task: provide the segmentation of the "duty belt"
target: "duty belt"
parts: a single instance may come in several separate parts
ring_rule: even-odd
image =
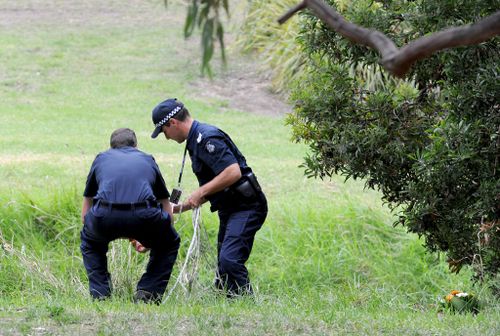
[[[119,210],[132,210],[138,208],[157,207],[158,203],[155,201],[151,201],[147,200],[142,202],[130,203],[116,203],[110,202],[103,200],[97,199],[97,201],[95,198],[93,203],[97,205],[98,206],[108,207],[112,209]]]

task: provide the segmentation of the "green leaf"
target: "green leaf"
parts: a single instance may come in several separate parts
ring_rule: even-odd
[[[208,3],[206,3],[202,9],[198,17],[198,22],[197,20],[198,27],[202,27],[200,26],[204,23],[203,22],[207,20],[209,11],[210,9],[210,4]]]
[[[229,7],[228,0],[223,0],[223,6],[225,10],[227,15],[229,16],[230,15],[229,11]]]
[[[194,2],[193,4],[189,6],[187,15],[184,27],[184,34],[185,38],[189,37],[192,35],[195,26],[194,23],[196,19],[198,9],[198,5]]]
[[[465,310],[467,306],[467,304],[464,299],[457,297],[454,296],[451,300],[450,303],[452,307],[455,311],[461,312]]]
[[[214,47],[214,38],[213,34],[215,18],[209,18],[205,23],[203,27],[202,36],[202,48],[203,52],[202,65],[202,74],[206,71],[211,78],[211,71],[209,63],[213,55]]]
[[[217,31],[216,31],[220,46],[221,50],[221,54],[223,63],[226,64],[225,46],[224,43],[224,31],[223,26],[218,20],[217,25]]]

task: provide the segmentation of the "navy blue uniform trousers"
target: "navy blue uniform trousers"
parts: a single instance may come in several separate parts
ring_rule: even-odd
[[[267,216],[268,209],[264,196],[262,196],[263,200],[250,209],[238,211],[218,210],[220,224],[218,236],[218,272],[215,284],[217,288],[228,291],[228,295],[239,295],[252,292],[247,269],[245,263],[249,258],[253,245],[255,234],[262,226]]]
[[[88,274],[90,293],[93,298],[100,299],[108,297],[111,293],[111,281],[107,266],[107,259],[106,255],[109,243],[118,238],[134,238],[150,249],[150,256],[146,271],[141,278],[137,286],[137,290],[144,290],[152,293],[155,298],[161,298],[167,286],[177,255],[180,243],[180,238],[171,224],[171,217],[159,207],[147,207],[130,210],[117,210],[107,206],[101,206],[97,203],[87,213],[84,220],[84,226],[81,232],[81,249],[84,265]]]

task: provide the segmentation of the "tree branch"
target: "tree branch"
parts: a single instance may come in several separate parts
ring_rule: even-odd
[[[381,65],[392,74],[399,77],[403,77],[417,60],[423,59],[440,50],[461,46],[478,44],[500,34],[500,10],[474,24],[451,28],[419,38],[398,49],[392,40],[379,31],[365,28],[347,21],[331,7],[321,0],[304,0],[280,18],[278,21],[281,25],[299,11],[308,8],[321,20],[338,33],[356,43],[370,47],[378,51],[381,56]]]

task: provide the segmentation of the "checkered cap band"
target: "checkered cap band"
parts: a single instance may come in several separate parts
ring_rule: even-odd
[[[182,109],[182,106],[178,106],[175,108],[170,112],[161,120],[157,123],[156,122],[155,127],[160,127],[164,125],[167,122],[176,114]]]

